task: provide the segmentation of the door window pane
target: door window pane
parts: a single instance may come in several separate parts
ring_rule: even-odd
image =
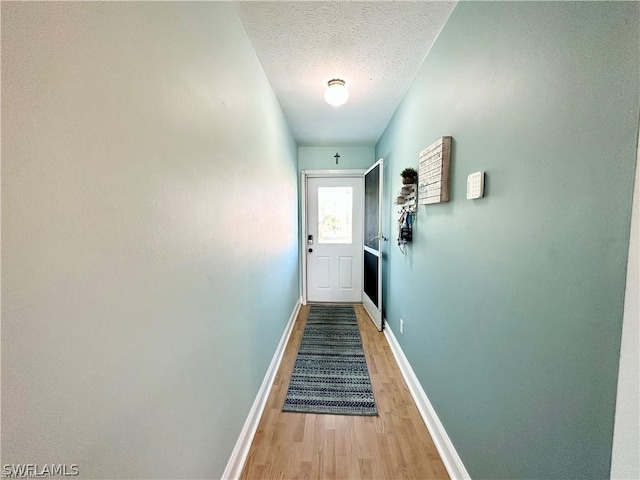
[[[318,243],[325,244],[352,244],[352,230],[353,192],[352,187],[318,187]]]
[[[365,204],[364,233],[365,231],[364,241],[365,245],[376,250],[380,250],[379,227],[379,193],[380,171],[380,165],[378,165],[367,174],[365,176]]]

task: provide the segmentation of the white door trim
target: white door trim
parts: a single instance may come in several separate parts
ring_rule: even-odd
[[[638,137],[634,191],[632,199],[629,246],[623,314],[615,414],[610,478],[640,478],[640,460],[637,453],[640,446],[640,438],[638,427],[640,423],[639,394],[638,378],[640,377],[640,369],[638,360],[640,355],[638,341],[640,329],[640,305],[639,296],[640,272],[638,268],[640,219],[640,133]]]
[[[379,168],[378,216],[378,234],[379,238],[378,245],[378,250],[374,250],[373,248],[366,246],[366,241],[363,241],[364,252],[368,252],[377,258],[378,270],[377,289],[378,305],[375,305],[363,289],[363,306],[378,329],[382,331],[384,327],[384,319],[382,313],[382,251],[386,239],[383,232],[383,215],[384,159],[380,158],[369,168],[364,172],[363,177],[376,168]],[[366,186],[365,188],[365,199],[366,197]]]
[[[302,288],[301,296],[303,305],[307,305],[307,280],[306,276],[307,272],[306,239],[307,237],[307,211],[306,213],[307,203],[306,199],[307,193],[307,179],[313,177],[332,178],[330,177],[343,178],[358,177],[363,179],[365,170],[363,169],[342,169],[340,170],[301,170],[300,175],[301,195],[300,193],[301,203],[301,218],[300,257]]]

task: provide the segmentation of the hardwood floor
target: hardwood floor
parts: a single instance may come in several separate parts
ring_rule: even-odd
[[[417,479],[449,479],[448,474],[415,405],[384,336],[376,329],[361,305],[355,307],[379,416],[375,417],[288,413],[281,411],[310,306],[303,306],[299,313],[241,476],[244,480],[283,479]]]

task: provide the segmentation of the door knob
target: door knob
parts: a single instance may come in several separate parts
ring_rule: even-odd
[[[308,250],[309,253],[312,253],[313,251],[312,247],[311,249],[310,247]]]

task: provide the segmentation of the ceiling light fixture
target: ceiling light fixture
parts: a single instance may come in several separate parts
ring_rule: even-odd
[[[328,85],[324,93],[324,98],[327,103],[333,106],[339,106],[345,104],[349,97],[349,92],[345,84],[344,80],[338,79],[333,79],[328,81]]]

